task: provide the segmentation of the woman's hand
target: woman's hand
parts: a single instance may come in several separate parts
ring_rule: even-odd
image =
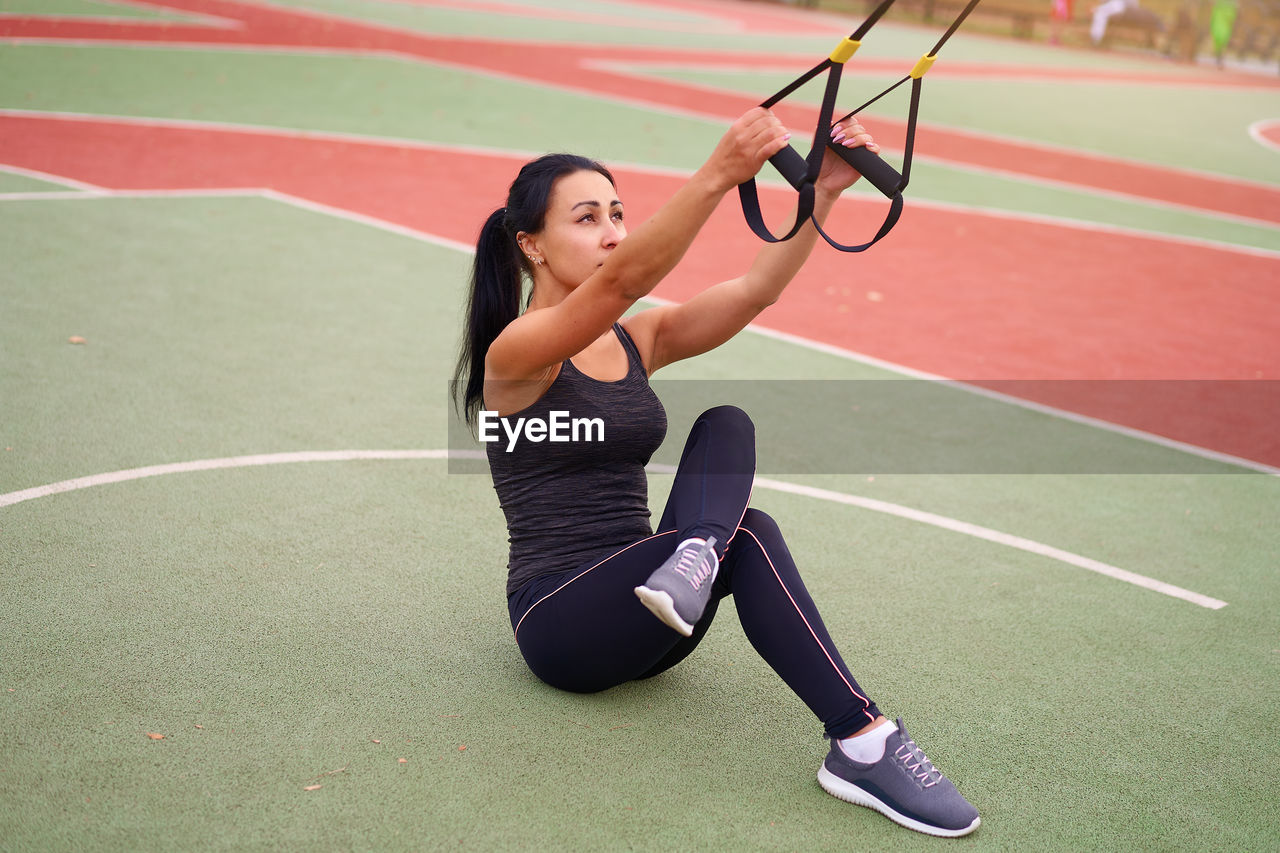
[[[767,160],[786,146],[791,135],[777,118],[765,108],[754,107],[737,120],[724,135],[703,167],[715,181],[717,186],[725,192],[755,176]]]
[[[822,166],[817,183],[819,188],[838,194],[858,180],[862,176],[840,156],[828,148],[825,152]],[[879,153],[880,147],[856,118],[850,118],[832,125],[831,134],[833,143],[847,148],[864,147],[874,153]]]

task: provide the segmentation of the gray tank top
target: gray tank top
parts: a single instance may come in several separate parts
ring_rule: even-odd
[[[486,450],[495,489],[506,518],[510,545],[507,590],[509,596],[532,578],[567,570],[607,555],[652,533],[644,467],[665,438],[667,423],[664,407],[652,390],[635,344],[620,323],[613,327],[628,356],[629,370],[623,379],[607,383],[584,375],[566,358],[556,379],[539,400],[522,411],[505,416],[509,427],[514,429],[518,418],[544,421],[549,427],[541,441],[530,440],[527,428],[512,445],[503,426],[496,429],[500,439],[487,444]]]

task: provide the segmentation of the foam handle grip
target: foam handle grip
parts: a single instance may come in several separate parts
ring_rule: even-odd
[[[897,194],[902,182],[902,175],[878,155],[863,147],[847,148],[838,144],[828,145],[883,194],[890,199]],[[771,157],[769,161],[786,180],[798,191],[805,182],[808,166],[807,161],[792,146],[787,146]]]
[[[878,155],[864,147],[847,148],[839,144],[829,144],[830,148],[838,154],[887,198],[892,198],[898,193],[903,180],[902,175]]]
[[[768,160],[786,180],[791,184],[794,189],[799,190],[806,181],[808,166],[807,161],[792,146],[786,146]]]

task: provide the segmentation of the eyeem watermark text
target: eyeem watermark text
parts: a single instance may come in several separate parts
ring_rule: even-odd
[[[499,416],[496,411],[482,410],[479,412],[478,435],[480,441],[489,443],[501,441],[503,436],[498,433],[499,425],[506,438],[505,452],[511,452],[520,438],[536,443],[544,441],[559,442],[604,442],[604,423],[602,418],[572,418],[568,411],[555,410],[549,412],[547,419],[532,417],[507,418]]]

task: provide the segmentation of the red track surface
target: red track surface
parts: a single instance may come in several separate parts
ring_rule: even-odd
[[[280,7],[263,7],[227,0],[163,0],[166,7],[228,18],[241,23],[232,29],[163,22],[107,24],[66,19],[51,21],[35,18],[0,20],[0,38],[51,38],[285,46],[393,52],[481,71],[490,71],[591,94],[733,118],[752,105],[750,100],[737,93],[710,93],[701,87],[590,68],[590,62],[706,61],[707,51],[646,48],[551,45],[437,37],[377,27],[353,21],[308,15]],[[1280,188],[1234,180],[1183,173],[1133,162],[1004,141],[920,124],[916,150],[936,158],[1125,193],[1143,197],[1280,223]],[[781,58],[772,54],[716,52],[716,59],[735,65],[777,65]],[[803,129],[813,121],[810,111],[782,103],[775,110],[785,123]],[[875,128],[883,140],[901,138],[905,129],[899,122],[878,118]],[[802,69],[816,58],[794,59]],[[1225,78],[1199,76],[1197,80]]]
[[[1254,380],[1275,379],[1280,363],[1280,321],[1276,307],[1277,260],[1248,253],[910,204],[895,233],[869,253],[852,257],[821,249],[784,299],[762,317],[762,324],[929,372],[972,380],[1103,378]],[[485,215],[499,204],[519,163],[509,157],[281,134],[154,126],[139,123],[0,115],[0,162],[118,189],[265,187],[468,243]],[[1032,398],[1273,465],[1280,465],[1274,399],[1257,394],[1274,383],[1161,384],[1160,400],[1123,398],[1104,402],[1048,398],[1072,386],[1040,382],[1024,390]],[[366,36],[398,42],[402,34],[212,0],[172,0],[168,5],[246,19],[246,31],[146,26],[157,37],[187,40],[194,30],[209,38],[254,41],[248,34],[285,15],[294,43],[356,46]],[[735,274],[756,245],[730,199],[715,216],[696,247],[658,294],[680,300],[709,283]],[[636,222],[652,211],[677,187],[678,178],[619,170],[620,189]],[[831,221],[831,233],[851,239],[872,232],[883,212],[877,205],[849,201],[839,206]],[[1266,188],[1216,181],[1236,188],[1273,214],[1280,214]],[[404,36],[418,47],[450,52],[467,46],[419,36]],[[557,78],[582,57],[558,63],[549,54],[540,78]],[[1164,177],[1149,193],[1155,196],[1188,177],[1148,168]],[[767,191],[779,223],[785,194]],[[634,98],[636,82],[623,76],[604,88],[625,82]],[[540,60],[522,51],[523,69]],[[923,150],[937,154],[931,133]],[[1028,162],[1044,154],[1027,148]],[[662,99],[648,84],[645,97]],[[947,144],[964,146],[955,133]]]

